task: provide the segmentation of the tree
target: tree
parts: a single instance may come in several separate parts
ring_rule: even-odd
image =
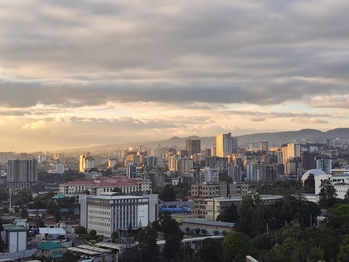
[[[198,252],[198,260],[202,262],[209,262],[213,261],[218,262],[222,261],[222,254],[221,250],[222,248],[221,244],[220,244],[213,239],[210,238],[206,238],[203,242],[201,247]]]
[[[348,188],[344,197],[344,199],[348,204],[349,200],[349,190]]]
[[[314,247],[310,249],[307,256],[307,261],[312,262],[317,262],[322,260],[324,256],[324,250],[322,248],[318,247]],[[348,261],[349,257],[349,255],[346,260],[344,261]]]
[[[340,250],[337,258],[337,262],[340,262],[349,261],[349,235],[346,235],[342,242],[341,243]]]
[[[249,254],[251,249],[251,245],[250,238],[246,235],[240,232],[229,232],[225,238],[222,245],[222,250],[224,261],[244,262],[246,260],[245,256]]]
[[[163,252],[166,259],[172,259],[176,257],[176,255],[179,251],[183,237],[183,233],[181,230],[177,221],[168,216],[165,216],[163,220],[162,222],[161,220],[161,228],[165,235],[165,238],[166,242],[164,246],[164,252]]]
[[[187,226],[185,230],[187,235],[189,235],[190,231],[190,228],[188,227]]]
[[[337,199],[337,191],[330,181],[327,179],[326,179],[322,181],[321,185],[321,189],[319,195],[320,198],[319,203],[321,207],[325,208],[329,208],[333,206],[336,203]]]
[[[28,217],[29,214],[25,208],[22,208],[21,212],[21,216],[23,219]]]
[[[111,234],[111,236],[113,239],[117,239],[118,237],[118,233],[119,232],[115,231]]]
[[[195,228],[194,230],[196,235],[200,235],[199,234],[201,230],[200,228]]]
[[[132,223],[130,221],[127,231],[128,236],[131,236],[133,233]]]
[[[194,254],[194,250],[191,248],[189,244],[182,245],[177,255],[177,261],[180,262],[187,262],[198,261],[195,259],[193,259]]]
[[[76,228],[75,226],[74,233],[79,235],[84,234],[88,233],[87,232],[85,228],[81,226],[77,226]]]
[[[88,233],[90,234],[92,238],[95,238],[97,234],[96,230],[92,230]]]
[[[237,207],[233,202],[232,205],[226,209],[217,217],[217,221],[228,222],[233,223],[237,223],[239,218],[238,209],[237,211]]]
[[[304,181],[304,187],[306,187],[308,192],[311,193],[315,193],[315,183],[314,174],[310,173],[312,174],[309,174],[308,178]]]
[[[2,238],[0,236],[0,252],[4,252],[5,246],[5,244]]]
[[[150,226],[147,226],[139,232],[138,237],[139,244],[142,260],[140,260],[146,262],[150,261],[154,261],[155,258],[157,254],[157,246],[156,241],[157,233],[155,229]]]
[[[168,202],[177,200],[176,199],[176,194],[174,189],[173,186],[169,185],[166,185],[161,191],[159,195],[160,200]]]
[[[240,206],[239,209],[239,223],[237,227],[237,230],[246,234],[249,234],[250,232],[250,226],[252,218],[253,213],[255,209],[254,201],[253,200],[252,196],[248,195],[242,197],[242,201]]]

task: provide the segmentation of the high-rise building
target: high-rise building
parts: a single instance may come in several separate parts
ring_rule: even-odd
[[[237,137],[232,137],[232,151],[233,153],[237,153],[238,147],[238,142]]]
[[[325,155],[318,155],[316,158],[315,162],[316,164],[316,169],[321,170],[328,174],[329,174],[331,169],[332,169],[332,161],[329,156]]]
[[[177,161],[177,170],[183,174],[184,173],[190,171],[193,167],[193,159],[187,158],[183,158],[178,160]]]
[[[316,169],[316,163],[315,158],[320,154],[317,152],[313,152],[303,151],[305,152],[301,152],[301,160],[303,169],[306,170]]]
[[[262,141],[260,142],[259,143],[259,150],[262,151],[268,151],[269,147],[268,146],[268,142],[266,141]]]
[[[84,171],[85,173],[86,166],[85,168],[86,164],[86,160],[87,156],[85,155],[80,155],[79,160],[79,172],[83,173]]]
[[[186,150],[188,150],[189,156],[195,154],[200,153],[201,151],[201,140],[199,140],[187,139],[186,142]]]
[[[217,134],[216,137],[216,156],[221,157],[228,157],[226,156],[232,154],[232,142],[231,133],[226,133],[228,134]]]
[[[7,184],[8,188],[19,188],[17,189],[29,188],[38,182],[38,161],[35,159],[31,160],[8,160],[8,161]]]
[[[283,163],[285,167],[289,159],[291,159],[295,158],[300,157],[300,144],[288,143],[282,147],[282,151]]]
[[[135,178],[137,174],[136,167],[135,165],[128,165],[127,170],[126,168],[126,173],[127,177],[131,178]]]
[[[94,168],[95,167],[95,163],[94,158],[87,155],[80,155],[79,162],[79,172],[83,173],[84,171],[85,173],[86,169]]]

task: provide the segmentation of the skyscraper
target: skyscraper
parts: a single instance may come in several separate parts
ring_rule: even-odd
[[[38,182],[38,161],[35,159],[31,160],[8,160],[7,184],[8,188],[19,188],[17,189],[29,188]]]
[[[224,134],[224,133],[222,134],[217,134],[216,137],[216,156],[223,157],[227,157],[227,155],[232,154],[232,140],[231,133]]]
[[[262,141],[260,142],[259,143],[259,150],[262,151],[268,151],[269,147],[268,146],[268,142],[266,141]]]
[[[190,156],[194,154],[200,153],[201,151],[201,140],[199,140],[187,139],[186,142],[186,151],[187,149],[189,153],[189,157]]]
[[[232,151],[233,153],[237,153],[238,145],[237,137],[232,137]]]

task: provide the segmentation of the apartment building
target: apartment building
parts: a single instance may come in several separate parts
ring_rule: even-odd
[[[228,186],[226,182],[218,182],[214,183],[207,183],[195,184],[191,186],[191,195],[193,199],[194,203],[194,206],[193,213],[197,214],[201,217],[204,217],[206,214],[205,210],[206,208],[206,204],[205,199],[210,198],[218,197],[220,196],[227,197],[228,193]]]
[[[16,188],[18,189],[29,188],[38,182],[38,162],[36,159],[28,160],[20,160],[16,159],[18,160],[8,160],[7,183],[8,188]]]

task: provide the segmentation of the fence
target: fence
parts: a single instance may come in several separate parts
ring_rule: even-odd
[[[36,250],[37,249],[30,249],[32,250],[27,250],[18,252],[10,253],[0,253],[0,259],[4,259],[7,258],[16,260],[19,259],[24,258],[28,258],[35,254]]]

